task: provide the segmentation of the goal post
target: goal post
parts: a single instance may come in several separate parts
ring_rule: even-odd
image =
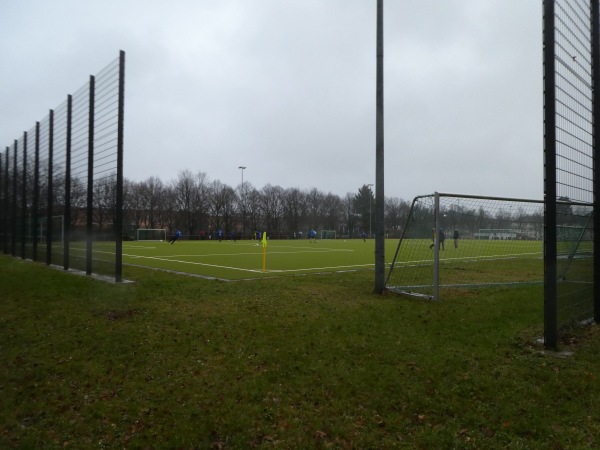
[[[64,219],[64,215],[56,215],[51,217],[50,227],[48,225],[48,216],[42,216],[37,218],[37,229],[33,231],[34,224],[34,220],[30,218],[27,226],[28,232],[27,240],[33,242],[34,236],[38,243],[46,244],[48,236],[48,228],[50,228],[50,237],[53,244],[64,245],[65,232]]]
[[[543,284],[544,274],[543,258],[544,204],[542,200],[521,199],[435,193],[437,194],[415,197],[411,208],[386,279],[386,289],[399,293],[438,300],[444,289],[532,283]],[[558,271],[567,279],[573,277],[580,279],[579,273],[589,271],[592,260],[590,249],[592,235],[591,205],[565,201],[560,203],[564,216],[558,229],[564,256]]]
[[[336,236],[336,231],[332,230],[321,230],[320,233],[320,238],[323,239],[336,239],[337,235]]]
[[[141,228],[136,230],[136,241],[163,241],[167,240],[167,229],[145,229]]]

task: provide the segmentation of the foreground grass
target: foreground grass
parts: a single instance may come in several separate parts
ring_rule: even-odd
[[[545,355],[533,342],[541,334],[542,310],[539,288],[489,290],[455,293],[440,304],[372,294],[372,273],[352,273],[226,283],[130,268],[124,274],[136,284],[111,285],[1,256],[0,265],[0,448],[421,448],[586,448],[598,446],[600,405],[600,334],[596,326],[576,332],[569,341],[576,353],[568,359]]]

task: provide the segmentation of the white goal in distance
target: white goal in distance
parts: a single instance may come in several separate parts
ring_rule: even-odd
[[[167,240],[167,229],[145,229],[141,228],[136,230],[136,241],[163,241]]]
[[[336,239],[337,235],[336,236],[336,231],[332,230],[321,230],[320,233],[320,239]]]

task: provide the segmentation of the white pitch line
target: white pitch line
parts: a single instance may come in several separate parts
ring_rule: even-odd
[[[220,253],[198,254],[187,254],[165,255],[161,256],[164,258],[185,257],[208,257],[231,256],[254,256],[261,255],[263,252],[246,253],[248,252],[242,252],[240,253]],[[324,251],[309,251],[287,252],[268,251],[267,254],[272,255],[276,254],[291,255],[298,253],[324,253]],[[341,250],[333,249],[332,252],[353,252],[353,250]],[[125,256],[133,256],[135,255],[123,254]]]
[[[523,253],[499,255],[481,256],[472,256],[440,258],[440,263],[447,263],[463,261],[464,262],[479,262],[483,260],[491,260],[514,259],[524,256],[542,256],[542,254],[538,252],[532,252],[528,253]],[[400,261],[395,264],[397,266],[401,265],[404,266],[410,265],[411,266],[416,265],[433,264],[433,257],[430,259],[413,260],[405,261]]]
[[[237,267],[224,266],[197,262],[175,260],[157,257],[130,255],[124,255],[122,256],[128,256],[137,259],[148,259],[169,262],[175,262],[183,264],[195,265],[232,270],[255,273],[261,273],[263,270],[255,269],[245,269]],[[374,266],[374,264],[364,264],[360,265],[353,265],[335,266],[312,268],[290,269],[285,269],[267,270],[268,273],[281,273],[298,272],[330,270],[336,270],[354,268],[362,268]]]

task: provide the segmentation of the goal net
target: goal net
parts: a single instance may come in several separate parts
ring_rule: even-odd
[[[323,239],[336,239],[336,231],[332,230],[321,230],[320,233],[320,238]]]
[[[544,275],[543,255],[544,209],[543,201],[533,200],[470,196],[437,193],[433,195],[415,197],[387,276],[386,286],[389,290],[404,294],[439,300],[441,290],[451,288],[532,283],[542,283]],[[583,270],[592,262],[590,248],[592,235],[589,205],[563,202],[561,206],[565,212],[559,228],[560,241],[559,250],[563,258],[559,272],[566,279]]]
[[[166,229],[137,229],[136,240],[141,241],[165,241],[167,238],[167,233]]]

